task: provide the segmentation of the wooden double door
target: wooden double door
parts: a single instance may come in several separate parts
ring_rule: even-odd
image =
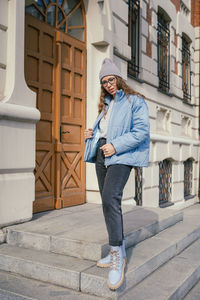
[[[35,200],[33,204],[33,208],[34,212],[45,211],[47,210],[81,204],[85,202],[85,166],[83,160],[84,143],[83,136],[83,132],[85,124],[85,108],[86,56],[86,47],[84,43],[29,15],[26,15],[25,50],[25,74],[27,85],[37,94],[37,107],[41,113],[41,120],[37,123],[36,132],[36,157],[35,180]]]

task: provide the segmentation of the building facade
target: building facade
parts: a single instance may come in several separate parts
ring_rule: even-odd
[[[93,164],[84,165],[83,158],[84,146],[83,131],[85,127],[91,127],[97,115],[97,108],[100,89],[98,76],[102,61],[106,57],[113,59],[130,86],[145,96],[149,109],[151,132],[151,142],[149,168],[134,168],[125,189],[123,203],[153,207],[167,207],[182,208],[198,201],[199,175],[199,104],[200,38],[199,1],[189,0],[169,0],[164,2],[153,0],[42,0],[34,1],[0,0],[0,38],[2,46],[0,50],[0,138],[1,144],[0,167],[0,227],[13,223],[29,220],[35,212],[81,204],[85,202],[101,203]]]

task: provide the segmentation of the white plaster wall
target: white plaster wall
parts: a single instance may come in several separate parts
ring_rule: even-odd
[[[0,1],[0,41],[1,45],[0,54],[0,100],[3,99],[4,95],[5,84],[6,72],[6,66],[7,62],[6,58],[7,48],[7,38],[8,18],[8,2],[7,0],[4,0]]]

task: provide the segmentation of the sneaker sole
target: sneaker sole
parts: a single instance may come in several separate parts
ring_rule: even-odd
[[[110,267],[110,263],[106,264],[104,264],[97,262],[97,267],[104,268],[109,268]],[[128,258],[124,258],[125,264],[126,266],[127,259]]]
[[[97,267],[103,268],[107,268],[110,267],[110,264],[102,264],[97,262]]]
[[[123,262],[122,271],[122,275],[120,280],[117,284],[113,286],[113,284],[112,286],[108,280],[107,284],[108,286],[111,290],[115,290],[119,288],[122,284],[124,280],[124,276],[126,264],[126,259],[124,259]]]

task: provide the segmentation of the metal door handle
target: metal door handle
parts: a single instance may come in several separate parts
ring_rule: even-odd
[[[60,126],[60,143],[62,139],[62,134],[70,133],[70,131],[62,131],[62,126]]]
[[[70,131],[62,131],[62,134],[70,133]]]

